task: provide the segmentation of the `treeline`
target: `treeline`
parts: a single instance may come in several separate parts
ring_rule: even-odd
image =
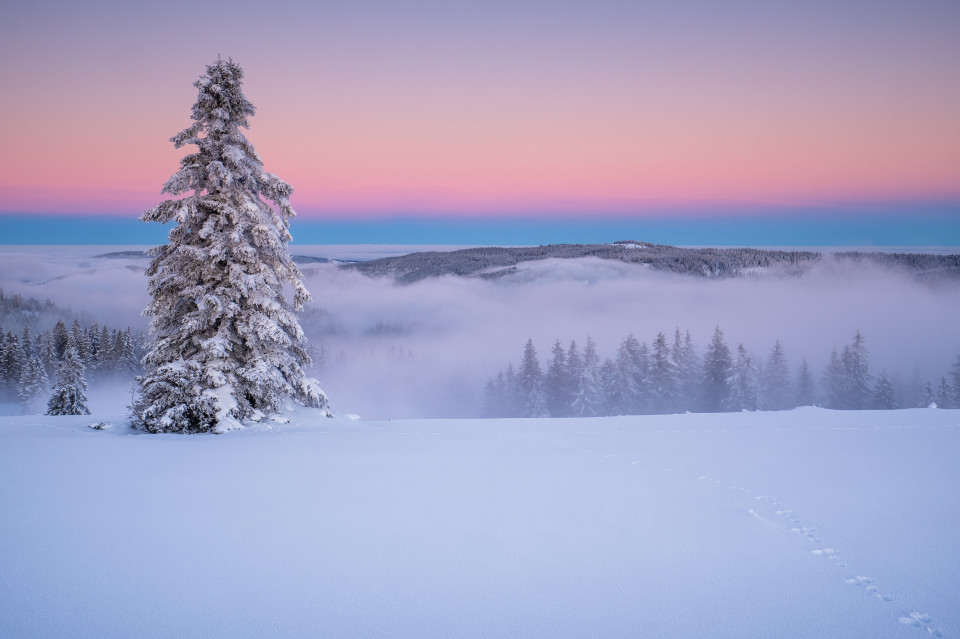
[[[131,379],[142,372],[140,362],[143,355],[143,333],[134,333],[130,328],[118,329],[96,323],[86,326],[75,320],[69,330],[61,319],[52,329],[33,333],[27,323],[20,334],[0,329],[0,402],[19,402],[26,409],[32,408],[51,397],[51,380],[56,380],[62,384],[64,375],[69,375],[72,384],[83,386],[76,391],[82,395],[86,388],[86,378],[104,380],[112,378]],[[71,388],[60,390],[69,395],[75,391]],[[75,398],[68,401],[76,402],[81,400]]]
[[[871,375],[865,338],[859,331],[841,351],[834,349],[819,384],[804,358],[793,373],[779,340],[762,359],[752,356],[741,343],[735,350],[728,347],[723,331],[717,327],[701,358],[689,334],[676,329],[672,340],[660,332],[650,345],[629,335],[621,341],[615,357],[601,360],[594,341],[589,336],[582,350],[574,340],[565,348],[559,340],[555,341],[544,369],[532,340],[527,341],[518,367],[511,364],[486,383],[482,411],[484,417],[567,417],[756,410],[783,410],[801,406],[816,405],[839,409],[885,409],[935,405],[945,408],[960,407],[960,355],[949,376],[943,375],[938,386],[928,381],[925,387],[917,380],[898,395],[886,373]]]
[[[343,265],[373,277],[391,277],[399,283],[409,284],[428,278],[450,275],[487,278],[499,278],[516,272],[518,264],[550,258],[572,259],[590,257],[640,265],[659,271],[709,278],[731,278],[764,272],[782,275],[798,275],[826,259],[842,262],[866,262],[888,267],[900,268],[916,275],[928,276],[934,274],[952,277],[960,276],[960,255],[865,252],[843,252],[827,256],[812,251],[791,251],[744,248],[686,248],[635,241],[620,241],[607,244],[564,244],[521,247],[479,247],[446,252],[420,252]]]

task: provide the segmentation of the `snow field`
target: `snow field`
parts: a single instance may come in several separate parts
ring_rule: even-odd
[[[7,637],[313,637],[960,637],[958,562],[960,411],[926,410],[840,412],[800,408],[790,412],[527,420],[420,420],[381,422],[320,418],[302,409],[288,425],[259,426],[218,436],[143,435],[108,417],[0,417],[0,635]],[[107,420],[115,426],[98,432],[87,425]]]

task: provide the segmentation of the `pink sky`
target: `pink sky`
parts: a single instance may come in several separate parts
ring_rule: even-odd
[[[422,2],[397,7],[361,2],[335,9],[284,2],[265,12],[252,5],[212,4],[193,10],[201,36],[181,18],[192,4],[176,2],[149,9],[104,2],[25,4],[4,10],[0,46],[5,63],[0,71],[0,212],[114,213],[134,215],[160,200],[159,189],[183,156],[167,139],[190,123],[189,111],[197,93],[191,84],[217,54],[231,56],[246,69],[246,96],[259,108],[248,134],[268,168],[295,186],[294,205],[305,215],[513,213],[632,213],[682,207],[707,209],[715,203],[832,204],[852,201],[960,201],[960,5],[950,2],[802,3],[802,8],[741,1],[720,6],[706,1],[674,4],[670,8],[624,7],[619,3],[537,2],[452,6]]]

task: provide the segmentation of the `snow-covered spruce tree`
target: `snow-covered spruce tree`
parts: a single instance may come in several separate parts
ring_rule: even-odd
[[[151,317],[152,346],[143,359],[148,371],[138,379],[139,387],[132,407],[134,427],[150,432],[220,432],[279,410],[285,398],[326,411],[329,402],[315,380],[308,378],[304,370],[310,363],[303,333],[295,313],[311,298],[286,247],[291,238],[288,227],[295,213],[290,204],[291,186],[264,170],[260,156],[239,129],[248,127],[248,118],[256,111],[241,91],[242,69],[231,60],[218,59],[195,84],[200,93],[191,113],[194,124],[170,139],[177,148],[193,144],[200,148],[181,159],[181,167],[164,186],[163,193],[188,196],[167,200],[140,216],[144,222],[175,223],[167,244],[153,250],[153,260],[147,271],[152,300],[144,312]],[[292,291],[292,307],[284,291]]]
[[[84,373],[85,365],[80,357],[72,335],[71,335],[58,369],[58,381],[48,402],[47,415],[86,415],[91,413],[86,405],[87,399],[85,394],[87,389]]]
[[[32,356],[26,363],[21,374],[18,386],[18,397],[25,410],[29,411],[38,400],[42,400],[42,397],[49,388],[49,382],[48,377],[39,356]]]

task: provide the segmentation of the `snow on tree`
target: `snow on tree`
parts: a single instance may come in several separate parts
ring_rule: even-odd
[[[83,415],[91,414],[86,404],[87,400],[86,395],[87,386],[84,374],[85,365],[80,357],[72,335],[71,334],[58,370],[58,381],[48,402],[47,415]]]
[[[676,365],[677,375],[677,409],[682,410],[694,410],[698,399],[701,377],[699,362],[690,332],[685,332],[682,343],[680,329],[676,328],[673,347],[673,358]]]
[[[831,354],[829,362],[823,376],[823,386],[825,394],[824,401],[824,405],[828,408],[836,409],[843,408],[846,395],[846,379],[844,366],[840,356],[835,348],[831,352]]]
[[[726,343],[723,332],[718,326],[715,330],[710,344],[707,348],[703,360],[703,377],[701,407],[704,412],[714,412],[722,410],[730,392],[728,379],[732,363],[731,353]]]
[[[581,364],[579,368],[579,376],[572,406],[574,416],[582,417],[589,416],[596,416],[600,414],[602,398],[602,390],[600,386],[599,370],[600,362],[595,343],[592,338],[588,336]],[[571,344],[571,353],[576,350]]]
[[[730,390],[726,403],[727,408],[734,411],[753,410],[758,409],[758,390],[757,371],[744,345],[740,343],[737,350],[737,357],[730,371],[728,378],[728,383]]]
[[[24,408],[28,410],[36,403],[38,399],[42,398],[49,388],[49,380],[42,362],[39,356],[35,355],[26,361],[18,385],[18,397]]]
[[[543,376],[532,339],[527,339],[518,375],[519,413],[521,417],[543,417],[547,415],[543,384]]]
[[[678,375],[676,364],[673,359],[671,350],[664,333],[660,332],[653,343],[647,380],[651,396],[650,410],[655,413],[665,413],[677,411]]]
[[[13,399],[16,395],[17,385],[25,365],[24,351],[17,336],[8,331],[0,347],[0,400],[7,399]]]
[[[630,333],[622,342],[617,352],[615,381],[616,387],[615,400],[617,404],[610,408],[618,414],[638,414],[642,411],[643,372],[641,368],[641,346],[639,341]]]
[[[572,340],[567,350],[566,383],[568,402],[565,416],[574,416],[574,402],[577,396],[579,390],[580,380],[583,370],[583,360],[575,340]]]
[[[936,402],[939,408],[957,408],[953,404],[954,394],[954,390],[947,380],[946,376],[942,376],[940,384],[937,390],[937,397]]]
[[[769,355],[763,378],[762,407],[767,410],[783,410],[791,408],[791,383],[789,370],[784,352],[779,340],[777,340]]]
[[[932,383],[928,380],[925,386],[923,402],[921,407],[936,408],[937,406],[937,398]]]
[[[618,408],[623,405],[620,396],[618,381],[618,368],[616,363],[610,358],[605,358],[598,370],[598,380],[600,388],[600,399],[598,411],[598,415],[607,415],[626,414]]]
[[[256,111],[241,90],[243,71],[234,61],[218,59],[195,84],[199,94],[192,111],[193,125],[171,138],[176,148],[195,144],[199,150],[182,158],[181,167],[166,183],[162,192],[175,196],[188,193],[183,199],[167,199],[140,217],[144,222],[175,223],[166,245],[156,248],[148,272],[151,301],[144,313],[151,317],[152,345],[144,359],[149,371],[141,377],[133,409],[135,427],[151,432],[219,432],[279,410],[286,398],[327,411],[328,401],[318,384],[304,373],[310,362],[304,335],[295,313],[311,298],[286,246],[291,240],[288,223],[296,215],[290,204],[291,186],[263,170],[262,160],[240,129],[249,127],[248,118]],[[292,306],[285,289],[292,291]]]
[[[887,377],[885,372],[881,372],[873,392],[872,408],[882,410],[890,410],[897,408],[893,386]]]
[[[567,381],[567,358],[561,342],[556,340],[552,349],[552,356],[548,364],[544,379],[544,388],[546,409],[551,417],[561,417],[568,416],[572,402],[569,391],[569,385]]]
[[[59,362],[63,357],[67,347],[68,337],[68,333],[66,326],[62,320],[58,320],[52,331],[52,343],[56,362]]]
[[[842,362],[845,375],[844,388],[846,395],[842,408],[863,409],[868,407],[871,395],[870,384],[872,377],[869,373],[868,366],[869,353],[865,345],[865,340],[861,332],[857,330],[852,342],[844,351],[842,358]]]
[[[953,402],[953,406],[960,408],[960,354],[958,354],[952,366],[952,370],[950,374],[952,379],[952,386],[954,391]]]

